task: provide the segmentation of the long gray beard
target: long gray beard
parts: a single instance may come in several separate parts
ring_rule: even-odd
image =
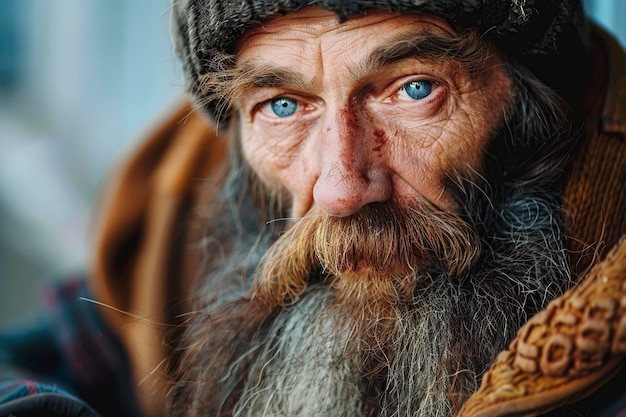
[[[481,377],[500,351],[508,345],[521,325],[571,285],[557,199],[514,194],[505,202],[489,210],[488,221],[478,227],[481,248],[479,260],[462,276],[452,280],[442,272],[419,277],[410,298],[391,303],[389,309],[371,309],[361,302],[338,302],[337,289],[322,278],[311,280],[295,302],[286,307],[267,311],[245,296],[250,284],[237,283],[233,275],[241,276],[236,267],[220,267],[224,275],[214,275],[201,298],[214,300],[196,315],[181,347],[185,349],[171,403],[170,416],[201,416],[233,415],[238,417],[321,416],[441,417],[455,415],[463,403],[478,387]],[[241,266],[242,260],[230,256],[230,261]],[[224,291],[218,294],[212,290],[221,284]],[[247,258],[254,266],[259,261]],[[261,245],[257,253],[267,251]]]
[[[247,376],[247,382],[233,415],[238,417],[279,416],[320,416],[353,417],[361,414],[363,400],[360,377],[356,371],[359,367],[354,354],[355,348],[349,339],[347,329],[335,321],[335,316],[328,311],[330,293],[320,287],[307,291],[302,300],[276,318],[268,329],[265,341],[258,349],[257,355]]]
[[[259,333],[263,335],[250,348],[248,354],[251,361],[245,379],[245,385],[232,414],[239,417],[318,416],[349,417],[374,415],[388,417],[453,416],[468,396],[478,388],[480,377],[525,321],[569,285],[565,251],[561,243],[560,226],[553,215],[555,207],[541,200],[528,198],[516,202],[500,212],[499,221],[507,224],[506,230],[487,251],[478,271],[467,277],[462,284],[438,276],[416,290],[412,302],[393,305],[392,314],[376,317],[365,311],[358,320],[358,313],[343,314],[345,306],[335,304],[335,292],[322,283],[312,283],[294,304],[283,310]],[[376,336],[382,328],[392,336],[379,341]]]
[[[251,226],[217,231],[206,249],[213,255],[222,250],[220,238],[226,243],[238,236],[228,255],[212,262],[197,294],[200,306],[179,345],[181,354],[172,365],[176,374],[168,411],[169,416],[236,416],[240,417],[317,416],[443,417],[456,414],[465,400],[478,388],[481,377],[500,351],[506,347],[522,324],[572,285],[567,260],[558,197],[551,188],[561,172],[563,151],[571,142],[558,114],[548,118],[554,105],[541,106],[536,97],[523,98],[503,132],[516,132],[520,139],[507,136],[494,142],[501,149],[493,155],[523,148],[522,156],[499,159],[486,177],[499,180],[484,188],[475,180],[458,183],[458,201],[463,203],[466,216],[480,237],[480,257],[459,279],[451,279],[442,271],[419,277],[409,300],[396,301],[380,315],[363,305],[338,302],[337,290],[321,277],[310,280],[289,306],[264,310],[249,293],[252,287],[248,266],[256,266],[277,237],[270,233],[258,241],[259,230]],[[526,95],[547,96],[531,84]],[[233,225],[247,216],[234,215]],[[248,194],[233,186],[237,196]],[[237,236],[237,230],[250,231]]]
[[[318,416],[351,417],[373,414],[383,416],[449,416],[452,412],[442,381],[437,380],[440,357],[449,354],[453,339],[450,325],[452,308],[450,300],[434,298],[426,301],[419,309],[423,313],[408,312],[395,318],[395,354],[386,365],[387,378],[381,397],[368,398],[367,391],[372,382],[367,380],[372,376],[363,375],[364,363],[372,346],[360,346],[364,341],[350,338],[350,327],[332,312],[332,296],[324,287],[310,288],[299,302],[273,322],[268,332],[266,344],[260,349],[248,376],[248,380],[234,413],[238,417]],[[422,316],[418,320],[411,316]]]

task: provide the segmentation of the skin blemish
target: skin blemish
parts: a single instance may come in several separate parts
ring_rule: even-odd
[[[375,145],[372,149],[372,150],[380,155],[381,151],[383,147],[386,143],[387,142],[387,138],[384,130],[380,129],[376,129],[373,131],[375,139],[374,139],[376,147]]]
[[[346,106],[340,110],[341,116],[345,122],[345,125],[348,130],[349,128],[349,132],[352,133],[357,131],[358,126],[355,114],[354,113],[349,107],[350,106]]]

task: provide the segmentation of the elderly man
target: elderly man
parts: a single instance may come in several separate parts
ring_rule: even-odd
[[[143,413],[151,415],[192,416],[419,416],[616,415],[626,407],[626,393],[619,383],[626,352],[626,242],[618,243],[626,228],[626,55],[608,35],[586,21],[579,1],[383,1],[259,1],[179,0],[173,4],[173,32],[194,109],[184,106],[163,123],[114,178],[102,202],[90,296],[81,297],[82,306],[98,304],[105,321],[99,334],[69,337],[76,345],[109,343],[86,361],[94,368],[129,362],[130,370],[97,375],[86,384],[70,376],[70,388],[103,414],[136,412],[133,397],[122,407],[118,390],[96,392],[112,382],[135,393]],[[80,289],[65,290],[62,297],[76,297]]]

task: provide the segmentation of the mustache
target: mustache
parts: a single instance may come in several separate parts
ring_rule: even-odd
[[[266,304],[269,308],[284,307],[296,301],[312,279],[328,277],[333,278],[358,275],[371,276],[383,276],[385,280],[394,281],[419,280],[419,277],[442,275],[450,279],[460,279],[472,268],[480,254],[481,242],[477,230],[459,215],[438,209],[428,202],[415,201],[405,205],[390,202],[369,204],[353,215],[345,217],[330,216],[316,206],[304,217],[287,230],[269,249],[258,264],[254,278],[253,298]]]

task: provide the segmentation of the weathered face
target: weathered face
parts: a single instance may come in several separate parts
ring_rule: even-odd
[[[333,13],[313,6],[248,29],[238,45],[236,69],[205,76],[207,97],[232,105],[244,156],[256,175],[244,176],[248,167],[235,165],[210,218],[215,219],[204,251],[212,258],[202,279],[199,305],[180,345],[184,347],[170,411],[175,416],[231,415],[238,417],[277,416],[419,416],[438,417],[456,415],[465,399],[477,389],[482,374],[524,321],[570,285],[559,203],[552,190],[565,162],[566,143],[574,143],[562,102],[518,62],[503,62],[475,33],[457,33],[437,17],[377,11],[339,23]],[[283,216],[283,201],[291,202],[292,224],[271,221],[276,212]]]
[[[322,8],[312,7],[271,20],[246,32],[238,47],[238,67],[249,76],[246,93],[233,104],[239,116],[243,152],[253,169],[269,188],[289,192],[292,216],[301,217],[316,205],[332,216],[350,216],[369,203],[393,201],[398,204],[425,199],[445,210],[458,210],[447,186],[449,175],[479,171],[485,148],[511,97],[510,83],[496,56],[486,54],[477,71],[452,55],[436,57],[428,53],[432,44],[455,38],[457,34],[443,20],[427,15],[402,15],[385,11],[376,11],[339,23],[336,15]]]

